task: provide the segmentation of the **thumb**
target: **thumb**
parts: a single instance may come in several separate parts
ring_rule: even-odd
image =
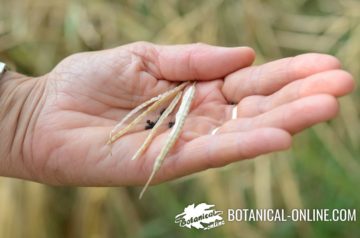
[[[186,80],[208,80],[221,78],[237,70],[248,66],[253,63],[255,56],[254,51],[248,47],[224,47],[212,46],[200,43],[195,44],[164,46],[155,46],[157,50],[157,67],[161,75],[164,79],[177,81]]]

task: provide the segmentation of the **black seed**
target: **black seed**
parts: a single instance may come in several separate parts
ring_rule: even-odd
[[[145,130],[152,129],[155,125],[157,121],[153,122],[150,120],[145,121],[147,122],[147,125],[145,126]]]
[[[153,128],[155,126],[153,125],[146,125],[145,128],[145,130],[148,130]]]
[[[171,121],[168,123],[168,127],[171,128],[174,126],[175,122],[171,122]]]
[[[147,124],[151,126],[152,124],[152,126],[156,124],[156,120],[155,122],[150,121],[152,120],[147,120]]]

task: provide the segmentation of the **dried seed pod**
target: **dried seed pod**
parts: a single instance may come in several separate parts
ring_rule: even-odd
[[[144,142],[140,148],[135,154],[132,158],[132,160],[134,160],[141,156],[143,152],[147,149],[159,128],[160,126],[163,122],[174,109],[181,98],[182,92],[178,92],[178,93],[175,98],[174,98],[170,104],[162,114],[153,127],[150,133],[147,137]]]
[[[107,144],[111,144],[113,143],[119,138],[126,133],[142,120],[147,114],[155,110],[160,106],[166,101],[172,97],[173,97],[180,91],[189,83],[185,82],[175,88],[164,93],[145,102],[134,109],[126,116],[124,118],[120,123],[116,125],[114,129],[110,132],[110,137],[107,143]],[[144,109],[146,106],[149,106],[148,108],[131,122],[131,123],[121,130],[114,135],[113,135],[115,131],[123,125],[130,117],[134,115],[142,109]],[[150,106],[149,105],[152,103],[154,103]]]
[[[188,88],[184,94],[179,110],[176,115],[176,121],[160,153],[155,160],[152,172],[147,182],[142,190],[140,194],[139,199],[141,198],[148,187],[150,183],[160,168],[166,156],[169,152],[171,148],[172,148],[179,137],[189,111],[191,106],[191,104],[195,94],[195,83],[193,83],[190,88]]]

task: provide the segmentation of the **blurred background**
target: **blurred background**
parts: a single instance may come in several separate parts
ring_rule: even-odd
[[[263,156],[231,165],[221,169],[209,170],[187,178],[152,187],[139,202],[137,197],[141,188],[58,188],[7,178],[0,178],[0,238],[22,237],[35,238],[49,237],[53,238],[74,237],[78,238],[117,237],[218,237],[360,237],[360,222],[228,222],[223,226],[207,231],[183,228],[174,223],[174,217],[190,204],[204,202],[216,205],[216,210],[225,210],[229,208],[283,208],[287,210],[294,208],[348,208],[360,210],[360,147],[359,90],[340,100],[341,114],[334,120],[317,126],[295,137],[293,148],[289,151]],[[141,40],[164,44],[201,42],[226,46],[249,45],[257,51],[257,65],[278,58],[312,51],[335,55],[342,61],[343,67],[359,79],[360,73],[360,0],[220,0],[196,1],[114,0],[0,0],[0,59],[10,64],[12,68],[27,75],[40,75],[49,71],[63,58],[75,52],[103,49]]]

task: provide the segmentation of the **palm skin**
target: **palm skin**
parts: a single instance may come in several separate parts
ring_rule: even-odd
[[[136,161],[129,160],[146,138],[150,131],[144,129],[146,120],[129,133],[119,139],[113,146],[111,156],[110,148],[106,143],[110,132],[114,125],[131,110],[144,101],[176,86],[180,81],[197,80],[196,94],[182,133],[178,141],[167,157],[161,169],[154,179],[154,183],[165,181],[209,168],[223,166],[232,162],[279,150],[287,149],[291,143],[291,135],[315,124],[330,119],[337,114],[337,102],[335,97],[349,93],[353,87],[351,75],[339,69],[339,62],[331,56],[311,54],[276,61],[260,66],[250,66],[255,58],[252,50],[244,47],[234,48],[221,48],[200,44],[172,46],[159,46],[140,42],[105,51],[77,54],[69,57],[62,62],[51,72],[42,78],[46,83],[44,95],[45,99],[31,137],[31,146],[24,159],[35,180],[51,184],[69,185],[106,186],[144,184],[151,172],[154,160],[160,151],[169,130],[165,125],[144,154]],[[232,103],[237,103],[238,119],[231,120]],[[149,115],[146,119],[154,120],[159,116],[158,111]],[[216,127],[220,127],[216,135],[211,135],[211,131]]]

